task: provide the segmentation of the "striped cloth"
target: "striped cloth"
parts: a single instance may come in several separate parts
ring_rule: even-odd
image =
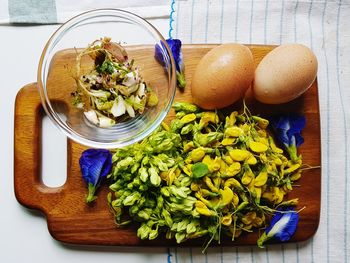
[[[319,62],[318,81],[321,117],[322,161],[322,183],[321,216],[319,228],[315,236],[307,242],[297,244],[275,245],[262,250],[255,247],[223,248],[211,248],[205,256],[200,253],[201,249],[181,248],[171,249],[171,262],[316,262],[350,262],[350,199],[349,188],[350,112],[350,19],[350,1],[320,0],[303,0],[298,1],[282,0],[174,0],[171,21],[170,36],[181,39],[185,43],[216,43],[233,42],[259,44],[278,44],[295,42],[302,43],[310,47],[315,53]]]
[[[121,8],[125,10],[131,11],[145,18],[161,18],[168,19],[169,15],[169,4],[167,1],[159,0],[108,0],[90,0],[82,1],[60,0],[0,0],[0,24],[18,23],[23,24],[51,24],[62,23],[74,16],[82,12],[98,8]]]

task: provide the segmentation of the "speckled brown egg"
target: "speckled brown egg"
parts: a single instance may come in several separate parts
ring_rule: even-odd
[[[316,77],[318,65],[316,56],[314,54],[308,47],[300,44],[285,44],[274,49],[264,57],[257,67],[255,73],[253,89],[254,97],[261,102],[269,104],[276,104],[285,103],[295,99],[305,92],[312,84]]]
[[[237,44],[224,44],[210,50],[199,62],[193,75],[191,89],[193,102],[204,109],[217,109],[229,106],[244,96],[245,92],[250,86],[254,76],[254,72],[255,68],[252,54],[249,48],[243,45]]]

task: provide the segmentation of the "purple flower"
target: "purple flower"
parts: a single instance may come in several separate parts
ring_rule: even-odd
[[[289,114],[291,115],[286,115],[276,116],[272,118],[271,122],[270,122],[275,133],[280,142],[282,143],[289,154],[291,159],[294,161],[298,159],[297,152],[297,148],[305,141],[301,135],[301,131],[305,128],[306,121],[305,117],[300,115],[294,114],[295,115]]]
[[[79,162],[82,174],[83,179],[88,185],[88,195],[85,202],[90,203],[96,199],[95,192],[99,185],[102,179],[108,175],[112,167],[112,157],[111,153],[107,150],[101,149],[88,149],[83,152],[80,158]]]
[[[182,42],[178,39],[166,39],[167,43],[171,51],[174,58],[176,67],[177,83],[178,87],[182,89],[186,86],[186,82],[185,78],[184,67],[183,58],[181,48]],[[166,62],[167,60],[164,56],[164,50],[165,50],[164,46],[161,47],[158,43],[155,47],[155,57],[158,62],[164,67],[167,67],[168,63]]]
[[[291,208],[283,208],[285,209],[280,208],[275,213],[268,228],[267,227],[265,231],[262,236],[258,239],[257,244],[260,248],[264,248],[264,243],[269,240],[272,239],[283,242],[288,241],[293,235],[297,229],[297,225],[299,221],[299,214]]]

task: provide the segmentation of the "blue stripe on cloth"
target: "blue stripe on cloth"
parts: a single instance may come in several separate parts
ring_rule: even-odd
[[[294,11],[294,42],[297,42],[297,32],[296,19],[297,11],[299,3],[299,0],[297,0],[296,3]]]
[[[285,250],[284,245],[281,245],[282,259],[282,263],[285,263]]]
[[[193,263],[193,253],[192,248],[189,248],[190,260],[191,263]]]
[[[311,263],[314,263],[314,237],[312,237],[311,240],[311,246],[310,250],[311,254]]]
[[[208,37],[208,23],[209,7],[209,0],[207,0],[206,11],[206,17],[205,32],[205,43],[209,42],[207,41]]]
[[[299,1],[297,1],[295,6],[294,15],[294,41],[297,42],[297,30],[296,19],[298,7]],[[296,246],[296,255],[297,263],[299,263],[299,245],[298,243],[294,246]]]
[[[235,16],[236,14],[235,23],[235,42],[237,42],[237,37],[238,29],[237,31],[238,26],[238,22],[239,8],[239,0],[236,0],[236,12]]]
[[[223,249],[224,248],[220,247],[220,263],[223,263]]]
[[[171,248],[167,248],[167,263],[171,263],[171,259],[172,255],[170,249]]]
[[[175,263],[178,263],[178,254],[176,246],[175,249]]]
[[[249,43],[252,44],[252,33],[253,25],[252,27],[253,23],[254,7],[254,0],[252,0],[251,5],[251,10],[250,25],[250,32],[249,39]]]
[[[10,23],[33,23],[52,24],[57,23],[57,17],[56,4],[55,0],[44,0],[46,1],[38,0],[32,0],[28,1],[22,0],[8,0],[8,7]]]
[[[268,12],[269,0],[266,0],[265,3],[265,10],[264,25],[264,43],[266,46],[267,42],[267,22]]]
[[[281,14],[280,19],[280,39],[279,43],[281,44],[282,42],[282,38],[283,32],[282,34],[283,30],[283,24],[284,8],[284,0],[282,0]]]
[[[313,5],[313,0],[311,0],[310,5],[308,12],[308,22],[309,26],[310,38],[310,46],[312,50],[313,48],[313,34],[311,24],[311,12]]]
[[[239,258],[238,249],[236,246],[236,263],[240,262],[239,261]]]
[[[190,39],[190,43],[194,42],[193,41],[193,22],[194,8],[195,0],[192,0],[191,15],[191,24]]]
[[[309,31],[310,33],[310,46],[313,51],[313,33],[311,25],[311,14],[313,6],[313,0],[311,0],[310,6],[308,14]],[[311,240],[310,245],[311,261],[313,263],[314,261],[314,237],[312,237]]]
[[[224,0],[222,0],[221,5],[221,17],[220,32],[220,43],[224,42],[223,41],[223,37],[222,39],[223,33],[223,27],[224,15],[224,11],[223,13],[224,9]]]
[[[255,259],[254,258],[254,251],[252,246],[250,250],[251,258],[251,262],[254,263]]]
[[[299,245],[300,244],[296,243],[296,257],[297,263],[301,262],[300,261],[299,252]]]
[[[347,261],[347,221],[347,187],[348,165],[348,156],[347,152],[348,152],[347,148],[348,142],[347,131],[347,127],[348,127],[344,104],[344,97],[342,93],[342,90],[340,80],[339,54],[339,43],[340,41],[339,36],[340,16],[342,1],[340,0],[338,7],[337,14],[337,18],[336,41],[337,45],[336,50],[336,63],[337,77],[337,81],[340,99],[341,104],[341,108],[343,116],[344,130],[344,140],[345,152],[344,156],[345,166],[345,174],[344,172],[345,180],[345,184],[344,198],[345,202],[344,203],[345,207],[344,208],[344,262],[346,263]]]
[[[330,248],[329,239],[329,223],[330,219],[329,214],[329,209],[330,203],[329,205],[330,187],[330,167],[329,163],[330,149],[329,144],[330,146],[330,129],[329,125],[330,121],[330,102],[329,75],[328,60],[326,48],[325,37],[325,16],[327,4],[327,1],[325,1],[324,6],[322,17],[322,35],[323,43],[322,43],[324,54],[326,66],[326,76],[327,82],[326,80],[327,100],[326,108],[327,116],[326,126],[327,131],[326,140],[327,149],[326,154],[327,158],[326,159],[326,204],[327,210],[326,208],[327,213],[326,218],[326,241],[327,239],[326,254],[327,262],[329,262],[329,246]]]
[[[269,252],[268,247],[265,248],[266,256],[266,262],[269,263],[270,261],[269,256]]]
[[[180,8],[180,1],[178,1],[176,12],[177,12],[176,21],[176,38],[178,38],[178,34],[179,30],[178,27],[179,29],[179,24]]]

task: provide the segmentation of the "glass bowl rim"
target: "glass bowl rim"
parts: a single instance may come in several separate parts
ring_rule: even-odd
[[[37,85],[42,106],[46,114],[55,126],[69,138],[85,146],[96,148],[105,148],[109,149],[116,148],[121,148],[130,145],[139,141],[150,135],[162,122],[170,110],[176,91],[176,71],[175,62],[170,48],[161,33],[149,22],[145,19],[131,12],[125,10],[112,8],[104,8],[100,9],[95,9],[84,12],[77,15],[68,20],[57,29],[54,32],[46,43],[40,57],[37,74]],[[47,56],[51,48],[54,48],[57,43],[64,35],[66,31],[87,19],[95,18],[102,15],[103,16],[115,16],[124,18],[148,30],[154,38],[155,35],[165,48],[170,59],[170,64],[171,70],[169,78],[169,93],[167,101],[165,105],[159,112],[155,118],[147,125],[149,126],[132,137],[123,138],[122,140],[118,140],[107,142],[102,142],[83,137],[77,132],[64,123],[64,122],[54,110],[47,95],[46,86],[45,82],[47,77],[44,72],[44,69],[48,60]]]

